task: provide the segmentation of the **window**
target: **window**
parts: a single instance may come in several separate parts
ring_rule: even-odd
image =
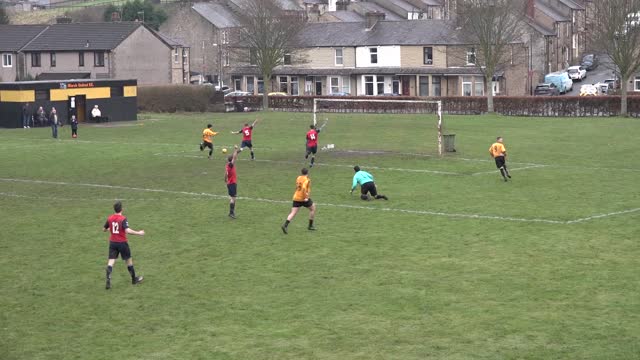
[[[291,84],[291,95],[295,96],[299,95],[298,78],[297,76],[291,76],[290,82]]]
[[[56,54],[57,53],[53,52],[51,53],[50,54],[50,66],[52,67],[56,67]]]
[[[476,63],[476,52],[475,48],[472,47],[467,50],[466,59],[467,57],[467,65],[475,65]]]
[[[423,50],[424,64],[427,65],[433,65],[433,48],[431,47],[424,47]]]
[[[500,91],[500,86],[499,81],[492,81],[492,87],[493,95],[499,95]]]
[[[392,93],[395,94],[400,94],[400,80],[399,76],[393,76],[392,79]]]
[[[484,94],[484,85],[483,78],[481,77],[475,77],[474,88],[474,96],[483,96]]]
[[[79,67],[83,67],[85,66],[84,55],[84,51],[83,53],[82,51],[78,53],[79,57],[78,58],[78,63]]]
[[[3,54],[2,57],[2,67],[12,67],[12,54]]]
[[[233,76],[232,79],[232,81],[234,85],[234,90],[239,91],[243,90],[242,89],[241,84],[242,86],[242,77],[238,76]]]
[[[251,93],[253,94],[255,89],[254,78],[253,76],[249,76],[246,78],[247,84],[247,92]]]
[[[290,65],[292,64],[292,60],[291,55],[290,53],[285,53],[283,57],[283,64],[286,65]]]
[[[314,77],[312,76],[307,76],[305,79],[305,95],[309,95],[313,93],[313,89]]]
[[[383,76],[377,76],[377,94],[384,94],[385,92],[384,88],[385,82],[385,77]]]
[[[94,52],[94,66],[97,67],[104,67],[105,65],[105,55],[103,51],[96,51],[98,52]]]
[[[281,92],[288,93],[288,80],[286,76],[282,76],[280,77],[279,78],[279,85],[280,83],[279,90]]]
[[[342,92],[348,94],[350,93],[350,77],[346,76],[342,78]]]
[[[178,64],[180,62],[180,58],[179,49],[177,48],[173,50],[173,59],[174,63]]]
[[[429,96],[429,77],[427,76],[420,76],[419,79],[419,86],[418,90],[419,92],[419,96]]]
[[[227,67],[230,66],[230,54],[228,50],[224,50],[222,54],[223,60],[223,66]]]
[[[335,94],[340,92],[339,79],[338,77],[331,77],[330,80],[330,88],[331,94]]]
[[[640,91],[640,76],[636,76],[634,82],[634,91]]]
[[[377,64],[378,62],[378,49],[376,48],[369,48],[370,52],[370,63],[373,64]]]
[[[228,31],[224,30],[221,33],[221,43],[224,44],[229,44],[229,36]]]
[[[264,92],[264,82],[263,77],[258,77],[257,82],[258,93],[261,94],[265,93]]]
[[[341,48],[337,49],[335,49],[335,65],[343,65],[343,49]]]
[[[250,51],[250,65],[256,65],[257,63],[257,53],[255,48],[251,48]]]
[[[468,76],[464,76],[462,80],[462,95],[465,96],[471,96],[472,94],[472,77]]]
[[[572,39],[572,47],[574,50],[577,49],[578,45],[578,34],[573,34]]]
[[[31,66],[34,67],[40,67],[41,65],[41,54],[39,53],[31,53]]]
[[[431,81],[432,79],[433,92],[433,96],[441,96],[441,77],[439,76],[432,76]]]
[[[374,87],[373,82],[374,84],[374,76],[366,76],[364,77],[365,87],[365,95],[374,95]]]

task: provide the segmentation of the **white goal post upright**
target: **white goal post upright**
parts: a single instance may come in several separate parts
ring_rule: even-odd
[[[313,105],[313,122],[314,126],[317,125],[318,102],[355,102],[378,103],[412,103],[433,104],[437,105],[436,113],[438,118],[437,127],[437,132],[438,154],[443,155],[442,131],[443,127],[442,116],[442,102],[439,100],[392,100],[370,99],[347,99],[325,98],[314,98]]]

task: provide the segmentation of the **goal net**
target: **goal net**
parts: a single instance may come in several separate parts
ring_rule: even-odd
[[[437,122],[437,150],[439,155],[443,155],[443,132],[442,109],[442,102],[439,100],[404,100],[382,99],[350,99],[328,98],[315,98],[313,104],[313,124],[317,126],[319,113],[358,113],[381,114],[431,114],[436,116]]]

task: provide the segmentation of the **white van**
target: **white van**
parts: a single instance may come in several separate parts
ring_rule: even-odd
[[[572,90],[573,82],[566,71],[560,71],[552,73],[546,75],[544,81],[546,83],[553,83],[558,89],[561,95],[565,93]]]

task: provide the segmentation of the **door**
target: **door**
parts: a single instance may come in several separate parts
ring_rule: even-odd
[[[322,94],[322,78],[318,77],[316,77],[315,80],[315,95],[321,96]]]
[[[86,113],[86,95],[77,95],[68,98],[69,118],[70,121],[71,115],[76,115],[76,119],[80,122],[86,121],[87,114]]]
[[[410,96],[410,81],[411,77],[409,76],[403,76],[402,79],[402,95],[406,96]]]

